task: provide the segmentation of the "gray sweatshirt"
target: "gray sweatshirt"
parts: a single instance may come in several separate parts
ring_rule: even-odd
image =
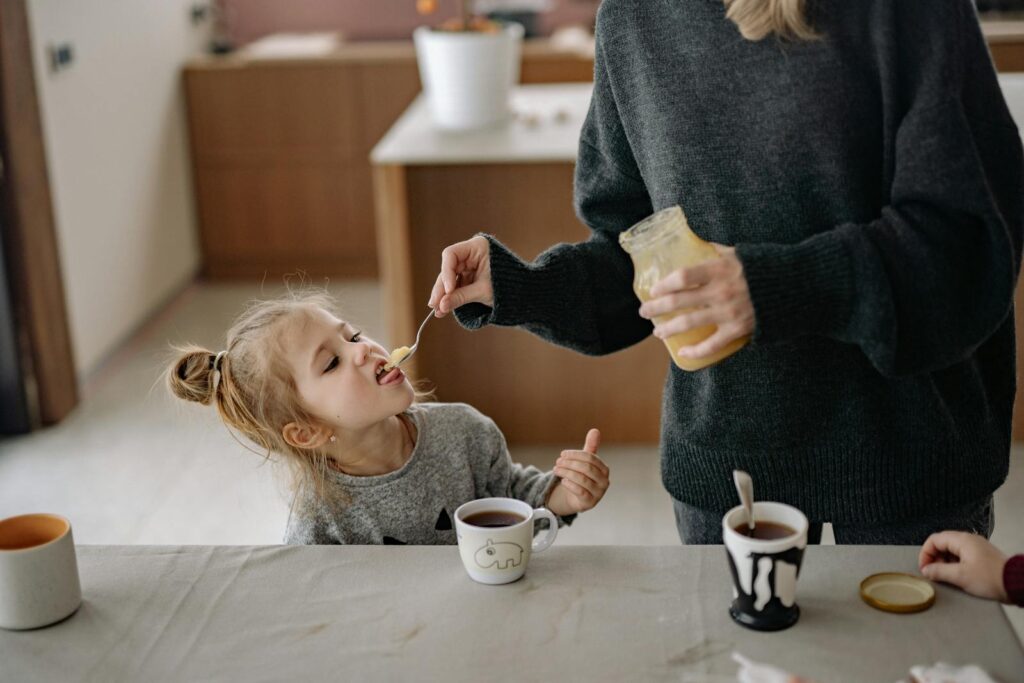
[[[329,473],[328,486],[340,487],[348,495],[346,504],[330,504],[309,494],[300,496],[294,503],[285,536],[286,544],[370,544],[401,545],[455,544],[454,512],[464,502],[487,497],[512,497],[541,508],[557,479],[552,474],[512,462],[504,437],[494,422],[469,405],[458,403],[425,403],[412,406],[407,413],[417,428],[417,441],[409,461],[399,470],[378,476],[355,477],[335,472]]]

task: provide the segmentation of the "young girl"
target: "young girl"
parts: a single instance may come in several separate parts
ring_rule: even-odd
[[[600,433],[590,429],[583,451],[563,451],[551,473],[512,463],[503,435],[491,420],[466,404],[414,403],[416,392],[400,368],[384,371],[390,353],[335,313],[333,300],[321,293],[254,303],[236,322],[228,333],[226,350],[216,353],[194,346],[181,349],[181,355],[168,370],[168,386],[177,397],[207,405],[214,402],[226,425],[291,465],[297,490],[284,542],[292,544],[456,544],[452,514],[462,503],[482,497],[515,497],[536,507],[544,506],[565,520],[595,506],[609,486],[608,468],[596,454]]]

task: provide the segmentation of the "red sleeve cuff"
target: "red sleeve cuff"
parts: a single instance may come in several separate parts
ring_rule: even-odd
[[[1004,586],[1010,603],[1024,608],[1024,554],[1020,554],[1012,557],[1006,562],[1003,573]]]

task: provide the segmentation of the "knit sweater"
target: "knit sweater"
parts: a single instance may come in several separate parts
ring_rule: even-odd
[[[510,497],[525,501],[536,508],[544,505],[551,488],[557,481],[553,474],[512,462],[503,435],[492,420],[466,404],[425,403],[412,406],[407,413],[417,428],[416,444],[408,462],[401,469],[379,476],[352,476],[332,471],[326,484],[340,494],[321,498],[308,491],[294,502],[285,537],[286,544],[455,544],[454,513],[465,502],[487,497]],[[559,521],[571,521],[573,515]]]
[[[661,444],[663,484],[674,498],[706,510],[722,512],[736,504],[730,471],[738,467],[753,475],[758,497],[796,504],[813,520],[862,525],[913,519],[984,498],[999,486],[1007,474],[1011,411],[1015,388],[1013,295],[1020,262],[1022,231],[1022,151],[1018,132],[1005,103],[970,0],[817,0],[808,3],[810,20],[822,38],[808,42],[743,39],[718,0],[604,0],[597,22],[594,94],[581,135],[575,181],[575,209],[592,234],[585,243],[555,245],[527,264],[490,235],[494,307],[471,304],[456,311],[464,326],[517,325],[553,342],[590,355],[610,354],[647,338],[653,325],[639,316],[630,257],[618,246],[617,235],[656,210],[680,204],[696,234],[709,241],[737,247],[756,315],[753,343],[717,365],[689,373],[669,364],[663,403]]]

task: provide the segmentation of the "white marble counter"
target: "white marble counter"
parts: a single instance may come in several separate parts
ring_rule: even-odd
[[[372,162],[379,165],[428,165],[494,163],[574,162],[577,154],[579,134],[588,108],[592,90],[592,84],[546,84],[519,86],[514,90],[512,100],[514,118],[502,126],[466,132],[446,132],[433,127],[425,96],[421,93],[370,153]]]
[[[448,681],[650,681],[716,683],[736,680],[731,651],[828,683],[882,683],[903,679],[912,665],[943,662],[981,665],[1000,683],[1024,683],[1024,654],[999,606],[940,584],[935,606],[920,614],[903,615],[880,612],[861,602],[857,586],[866,575],[880,571],[916,571],[917,547],[808,547],[797,592],[802,617],[792,629],[775,633],[748,631],[728,618],[731,584],[723,546],[557,546],[531,560],[525,579],[503,586],[477,585],[466,576],[454,546],[311,546],[273,547],[78,546],[84,604],[74,616],[49,628],[19,632],[0,630],[0,681]]]

